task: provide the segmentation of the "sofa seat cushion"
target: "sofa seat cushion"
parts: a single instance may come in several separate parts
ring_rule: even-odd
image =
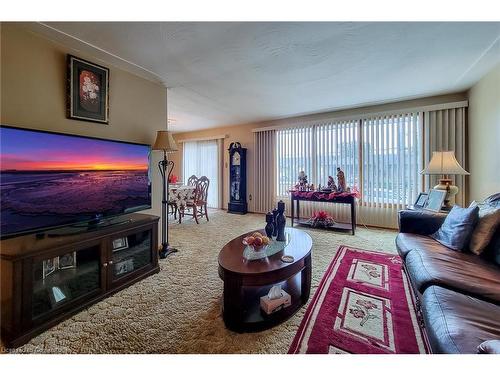
[[[445,247],[441,248],[415,248],[408,253],[405,260],[405,264],[413,285],[418,292],[422,294],[426,288],[432,285],[436,285],[440,286],[496,303],[500,303],[500,268],[494,264],[487,261],[475,255],[468,253],[462,253],[450,250]]]
[[[404,260],[409,252],[413,249],[419,248],[423,248],[434,249],[439,248],[450,250],[432,238],[428,236],[409,233],[399,233],[396,238],[396,246],[399,254],[403,260]]]
[[[479,345],[487,340],[500,339],[500,306],[436,286],[432,286],[426,289],[422,297],[422,313],[429,342],[434,353],[477,353]]]

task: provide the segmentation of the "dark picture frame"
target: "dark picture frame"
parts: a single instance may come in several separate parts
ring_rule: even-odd
[[[424,208],[427,202],[428,197],[428,193],[424,192],[420,192],[414,204],[414,207],[419,208]]]
[[[132,258],[128,258],[124,260],[117,263],[115,263],[115,276],[120,276],[128,273],[134,270],[134,259]]]
[[[43,260],[42,267],[42,279],[46,279],[45,278],[59,269],[59,263],[58,265],[59,258],[57,257],[53,257],[55,258],[51,258]]]
[[[128,238],[126,237],[120,237],[122,238],[117,238],[112,241],[113,252],[119,251],[125,249],[126,249],[129,247],[128,242]]]
[[[425,209],[432,211],[437,212],[441,211],[443,203],[447,194],[447,191],[445,190],[434,189],[430,189],[425,207]]]
[[[67,54],[67,118],[100,123],[105,124],[109,124],[109,69],[86,60]]]
[[[63,255],[58,257],[58,265],[60,270],[75,268],[77,267],[76,252],[77,251],[75,251]]]

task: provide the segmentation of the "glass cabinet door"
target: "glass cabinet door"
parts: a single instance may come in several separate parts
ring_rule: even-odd
[[[111,248],[112,253],[108,268],[111,267],[112,282],[128,275],[139,269],[152,264],[152,235],[151,230],[147,230],[137,233],[131,234],[116,238],[112,241]]]
[[[33,266],[32,311],[32,319],[38,318],[78,298],[99,290],[101,289],[100,260],[101,253],[100,248],[98,245],[73,251],[54,257],[34,261]]]

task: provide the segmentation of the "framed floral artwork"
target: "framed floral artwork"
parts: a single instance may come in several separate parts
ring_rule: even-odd
[[[68,54],[67,59],[67,76],[67,114],[68,118],[80,120],[96,122],[108,124],[109,120],[109,69],[104,67]]]

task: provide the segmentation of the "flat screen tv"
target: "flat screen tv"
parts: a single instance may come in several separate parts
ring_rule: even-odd
[[[149,167],[150,145],[140,144],[26,129],[1,125],[0,130],[0,193],[1,229],[0,234],[2,238],[44,230],[49,228],[94,221],[104,218],[151,208],[151,187],[149,175]]]

